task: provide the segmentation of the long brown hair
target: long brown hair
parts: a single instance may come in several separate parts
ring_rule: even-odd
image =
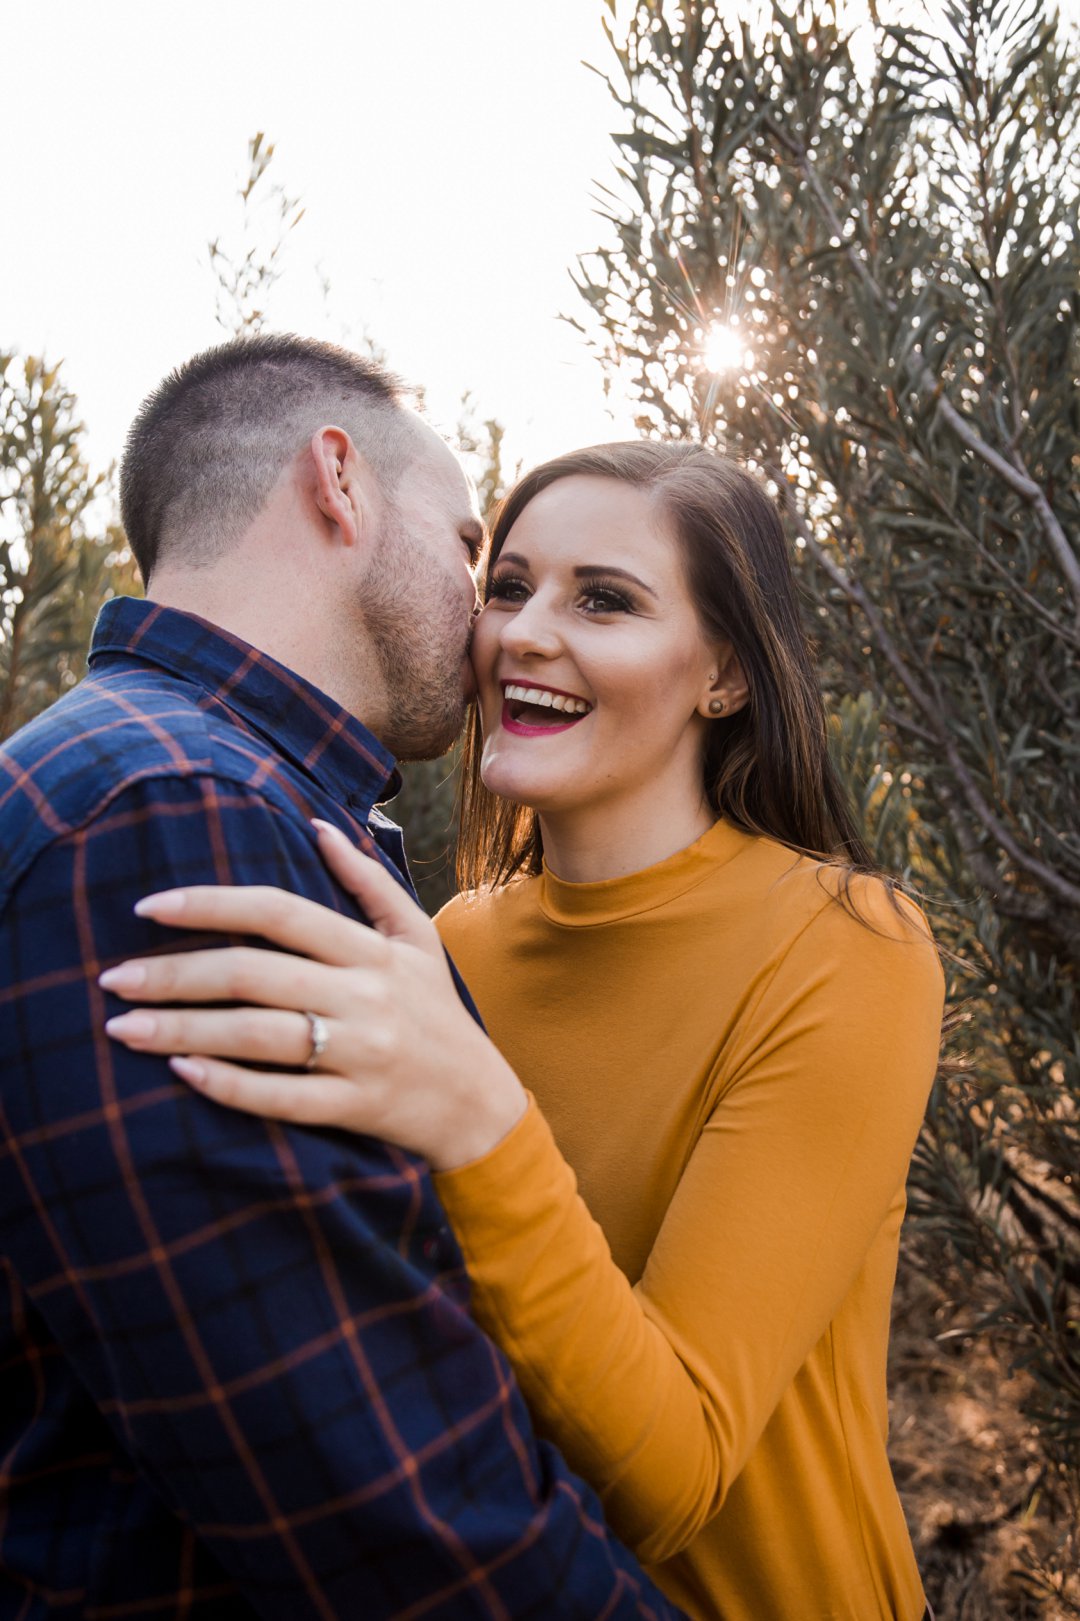
[[[654,493],[681,548],[691,595],[708,639],[732,644],[749,685],[749,700],[739,711],[709,723],[703,771],[707,798],[716,816],[749,833],[771,837],[797,852],[853,870],[876,870],[829,759],[824,711],[818,681],[800,619],[788,549],[776,509],[757,480],[734,463],[699,445],[639,441],[595,446],[550,460],[524,476],[503,500],[494,523],[488,569],[495,563],[513,525],[531,500],[559,479],[583,475],[613,479]],[[482,741],[478,710],[474,710],[465,738],[457,874],[461,889],[503,884],[517,873],[538,873],[543,859],[537,813],[490,793],[479,778]]]

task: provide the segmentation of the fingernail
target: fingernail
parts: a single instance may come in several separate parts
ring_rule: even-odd
[[[126,1040],[140,1040],[152,1038],[157,1031],[158,1021],[153,1015],[142,1011],[135,1011],[114,1017],[106,1021],[105,1028],[110,1036]]]
[[[191,1058],[175,1056],[169,1059],[169,1067],[183,1079],[190,1084],[197,1086],[205,1085],[207,1078],[207,1073],[204,1065]]]
[[[186,896],[184,890],[170,890],[146,897],[135,903],[134,910],[137,915],[155,917],[174,914],[180,911],[186,903]]]
[[[324,832],[330,835],[335,839],[349,845],[349,841],[344,833],[334,825],[317,818],[312,818],[312,825],[321,832]]]
[[[125,963],[116,966],[100,974],[97,982],[103,989],[124,993],[128,993],[139,989],[147,980],[147,970],[143,965],[135,963]]]

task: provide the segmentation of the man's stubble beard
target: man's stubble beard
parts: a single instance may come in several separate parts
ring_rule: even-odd
[[[387,716],[380,739],[399,761],[437,759],[449,750],[462,731],[467,707],[462,681],[462,664],[467,644],[458,591],[430,557],[412,543],[396,512],[388,514],[366,579],[361,609],[386,688]]]

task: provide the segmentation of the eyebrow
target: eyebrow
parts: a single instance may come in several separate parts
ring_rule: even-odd
[[[574,576],[579,579],[616,578],[626,581],[638,587],[652,597],[658,600],[658,593],[645,582],[628,570],[616,566],[596,565],[580,565],[573,570]],[[527,559],[519,554],[501,552],[495,562],[495,568],[504,561],[528,571],[530,566]]]

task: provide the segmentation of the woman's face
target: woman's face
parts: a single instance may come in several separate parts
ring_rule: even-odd
[[[548,485],[520,514],[489,574],[489,598],[474,630],[473,653],[484,736],[481,775],[489,790],[550,815],[602,807],[611,813],[646,805],[656,817],[702,801],[702,764],[710,688],[722,649],[707,642],[689,593],[677,542],[651,494],[615,480],[578,474]]]

